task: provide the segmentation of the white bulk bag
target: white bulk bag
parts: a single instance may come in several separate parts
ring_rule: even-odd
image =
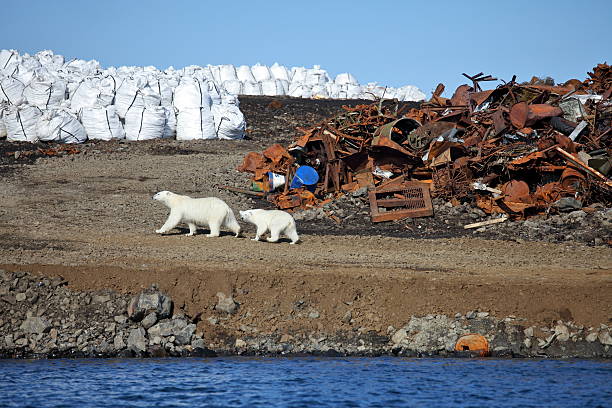
[[[359,84],[357,80],[352,74],[348,73],[342,73],[337,75],[334,82],[339,85],[349,85],[347,84],[355,85],[359,85]]]
[[[87,78],[80,82],[78,86],[70,93],[70,104],[73,112],[77,112],[86,107],[104,107],[112,104],[115,98],[115,82],[113,77],[108,77],[103,79],[97,78]]]
[[[4,107],[3,109],[1,105],[0,108],[0,139],[5,138],[7,135],[7,131],[5,123],[3,118],[6,113]]]
[[[208,85],[208,92],[210,96],[212,103],[213,104],[217,104],[221,103],[221,99],[222,89],[214,82],[209,80],[207,81]]]
[[[178,111],[177,119],[176,140],[191,140],[214,139],[216,138],[215,126],[214,119],[209,107],[203,107],[196,108],[185,108]]]
[[[312,86],[311,91],[311,97],[314,98],[319,99],[328,98],[329,96],[326,85],[320,84]]]
[[[226,93],[232,94],[234,95],[238,95],[242,94],[242,84],[243,83],[238,80],[228,80],[223,83],[223,88]]]
[[[257,82],[261,82],[270,79],[271,77],[270,71],[268,67],[257,63],[251,69],[252,73],[254,77]]]
[[[289,81],[289,73],[286,68],[286,67],[282,66],[277,63],[274,63],[270,68],[271,73],[274,79]]]
[[[85,129],[75,116],[69,112],[63,109],[45,111],[39,119],[36,128],[37,137],[41,141],[65,143],[84,143],[87,139],[87,134]]]
[[[79,113],[79,118],[85,129],[89,139],[106,141],[116,139],[125,139],[125,132],[119,118],[114,105],[112,105],[105,107],[84,107]]]
[[[230,140],[243,139],[246,128],[246,123],[243,115],[238,106],[230,104],[217,104],[212,106],[212,112],[214,119],[216,132],[219,139]]]
[[[117,90],[115,97],[115,104],[117,108],[117,112],[121,118],[125,118],[128,111],[132,108],[152,107],[161,105],[161,97],[150,87],[147,84],[146,78],[140,78],[133,80],[125,80]]]
[[[302,83],[306,80],[306,78],[308,70],[304,67],[293,67],[291,70],[291,82]]]
[[[315,85],[322,85],[329,81],[329,77],[326,71],[321,69],[319,65],[315,65],[313,69],[307,70],[306,78],[304,82],[308,85],[314,86]]]
[[[3,49],[1,50],[0,51],[0,70],[3,69],[7,69],[10,65],[18,63],[20,59],[19,53],[15,50],[9,50]]]
[[[414,101],[416,102],[425,100],[426,96],[421,90],[416,87],[412,85],[407,85],[397,89],[397,96],[399,100],[406,101]]]
[[[190,77],[182,77],[180,84],[175,88],[174,95],[173,105],[179,110],[198,108],[202,106],[209,108],[212,104],[212,100],[208,90],[208,82],[204,83],[198,79]]]
[[[74,59],[67,62],[63,65],[62,69],[67,72],[76,73],[83,77],[91,75],[95,75],[101,71],[100,65],[98,61],[94,60],[87,61],[79,59]]]
[[[280,79],[276,79],[277,85],[281,91],[280,95],[285,95],[288,93],[289,87],[289,81]]]
[[[262,81],[261,82],[262,95],[273,96],[282,95],[284,94],[284,90],[282,88],[282,84],[273,79],[271,79]]]
[[[37,123],[42,114],[41,110],[34,106],[32,106],[25,104],[17,106],[12,106],[5,115],[3,119],[7,130],[7,140],[13,142],[25,141],[30,142],[37,142],[38,140],[36,130]]]
[[[350,99],[357,99],[361,97],[362,91],[362,87],[359,85],[352,85],[348,84],[346,88],[347,98]]]
[[[224,93],[222,96],[222,104],[230,104],[238,106],[240,105],[239,99],[237,95],[233,94]]]
[[[173,107],[169,107],[165,106],[164,108],[166,121],[165,119],[164,129],[163,133],[162,138],[174,139],[176,135],[177,121],[176,114]]]
[[[62,80],[53,77],[47,73],[41,72],[39,70],[28,85],[24,88],[23,95],[29,104],[36,106],[42,109],[46,109],[58,106],[65,99],[66,89],[66,83]]]
[[[174,87],[176,87],[175,81],[171,81],[165,78],[159,78],[151,77],[148,82],[149,88],[159,95],[160,99],[160,104],[163,106],[171,106],[173,101]]]
[[[55,55],[53,51],[49,50],[44,50],[35,54],[35,56],[41,64],[49,70],[56,71],[60,70],[65,62],[64,57],[60,55]]]
[[[243,65],[238,67],[236,71],[237,77],[238,80],[244,83],[245,82],[249,81],[254,82],[256,82],[254,77],[249,66],[245,65]]]
[[[165,108],[160,106],[151,106],[147,107],[138,107],[129,109],[125,118],[125,131],[127,140],[143,140],[158,139],[163,137],[166,118]]]
[[[309,86],[303,83],[297,82],[292,82],[290,85],[288,95],[293,97],[306,98],[310,98],[311,96],[311,86]]]
[[[262,89],[261,84],[257,82],[248,81],[243,83],[243,87],[242,89],[243,95],[262,95]]]
[[[17,79],[12,77],[5,77],[0,80],[0,102],[6,102],[12,105],[19,105],[24,102],[23,92],[25,87],[23,83]]]
[[[211,79],[216,83],[222,83],[221,76],[221,71],[220,66],[213,65],[209,65],[206,67],[210,73],[210,75],[206,75],[207,79]]]
[[[220,71],[220,79],[219,83],[223,83],[227,81],[237,80],[237,74],[234,66],[232,65],[222,65],[219,67]]]
[[[35,69],[29,70],[25,65],[17,64],[19,65],[9,66],[10,71],[5,69],[5,73],[18,80],[25,86],[27,86],[35,75]]]
[[[333,82],[329,82],[325,85],[326,87],[327,93],[329,98],[335,99],[339,98],[339,95],[342,89],[342,86],[337,84]]]

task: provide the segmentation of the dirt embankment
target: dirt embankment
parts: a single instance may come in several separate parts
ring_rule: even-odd
[[[217,196],[227,201],[235,211],[265,206],[260,200],[222,190],[221,185],[247,186],[248,176],[234,170],[248,151],[259,151],[274,142],[285,143],[293,139],[295,126],[308,126],[337,111],[342,102],[281,99],[280,106],[269,106],[270,98],[244,98],[241,105],[251,126],[248,140],[185,142],[170,141],[89,143],[79,147],[81,154],[42,158],[39,153],[23,154],[34,146],[0,142],[0,264],[2,269],[26,271],[47,276],[63,275],[72,291],[112,289],[124,293],[134,293],[154,283],[171,295],[178,307],[190,315],[203,314],[198,326],[207,342],[226,336],[238,338],[248,333],[333,333],[338,331],[373,332],[386,335],[391,325],[396,329],[407,323],[411,315],[442,314],[450,316],[476,310],[501,318],[511,315],[525,319],[525,324],[550,326],[559,319],[587,326],[609,325],[612,320],[612,249],[601,244],[610,238],[610,212],[599,208],[593,213],[560,215],[558,219],[532,220],[532,224],[517,223],[476,234],[462,229],[463,224],[484,219],[467,204],[458,210],[438,201],[435,218],[376,224],[369,223],[367,204],[359,197],[349,197],[330,210],[341,212],[341,224],[319,214],[297,217],[303,243],[294,246],[250,241],[254,228],[243,224],[245,237],[206,238],[202,232],[194,237],[184,237],[184,229],[162,237],[153,233],[167,218],[167,209],[150,198],[154,192],[165,189],[194,196]],[[240,306],[236,314],[220,319],[214,308],[217,291],[232,295]]]

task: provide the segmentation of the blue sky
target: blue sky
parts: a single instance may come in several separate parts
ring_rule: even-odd
[[[559,82],[575,77],[583,80],[587,71],[599,62],[612,62],[612,0],[575,1],[494,1],[290,1],[202,1],[190,0],[160,1],[110,0],[98,1],[38,0],[3,0],[0,27],[0,48],[11,48],[31,53],[48,48],[69,58],[97,59],[104,65],[153,65],[157,67],[216,64],[252,65],[258,62],[269,65],[275,62],[288,66],[305,66],[320,65],[333,75],[347,71],[353,73],[361,83],[374,82],[395,87],[413,83],[429,95],[438,82],[444,82],[451,91],[464,81],[461,73],[475,74],[481,71],[508,80],[516,73],[520,80],[529,80],[532,75],[551,76]]]

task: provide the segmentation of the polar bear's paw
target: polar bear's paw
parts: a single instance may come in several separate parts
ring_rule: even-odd
[[[185,234],[185,236],[193,236],[196,234],[194,233],[190,233],[192,232]]]
[[[158,234],[163,234],[165,231],[161,229],[158,229],[154,231]]]

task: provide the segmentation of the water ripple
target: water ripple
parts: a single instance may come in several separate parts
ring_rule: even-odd
[[[0,360],[0,407],[152,407],[432,407],[480,407],[485,406],[508,407],[609,407],[612,396],[612,362],[580,360],[485,360],[384,358],[308,358],[248,358],[109,360]]]

